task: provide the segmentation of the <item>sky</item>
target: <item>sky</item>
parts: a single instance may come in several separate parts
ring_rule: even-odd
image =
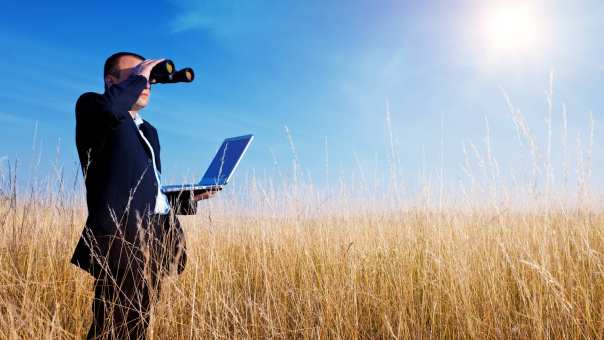
[[[162,150],[163,177],[168,183],[201,176],[223,138],[251,133],[256,137],[237,172],[271,175],[276,171],[289,173],[295,160],[301,171],[319,184],[356,173],[362,177],[386,172],[394,149],[400,172],[412,182],[421,174],[442,171],[451,182],[463,177],[464,147],[473,144],[481,154],[486,151],[485,135],[490,135],[490,149],[503,173],[512,176],[531,170],[531,153],[515,127],[505,96],[523,115],[538,146],[541,162],[547,158],[547,92],[553,79],[551,160],[558,168],[566,156],[572,170],[577,159],[577,138],[585,149],[589,144],[591,118],[594,125],[593,151],[602,144],[604,49],[600,39],[604,28],[604,4],[600,1],[531,1],[529,11],[512,6],[512,16],[501,15],[501,1],[207,1],[181,0],[145,2],[47,2],[13,1],[5,3],[0,14],[0,43],[2,47],[0,74],[0,163],[18,159],[23,169],[34,164],[35,173],[23,171],[22,177],[48,174],[57,158],[69,174],[79,170],[75,142],[75,102],[82,92],[103,92],[102,67],[106,58],[116,51],[132,51],[150,58],[172,58],[177,68],[192,67],[197,74],[193,84],[153,84],[149,106],[140,113],[158,129]],[[599,170],[604,166],[604,158],[597,151],[583,159],[591,163],[593,187],[600,188],[604,180]],[[562,147],[562,107],[567,109],[567,148]],[[561,169],[555,170],[559,182]]]

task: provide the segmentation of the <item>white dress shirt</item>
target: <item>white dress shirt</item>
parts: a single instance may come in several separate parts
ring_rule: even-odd
[[[156,203],[154,209],[154,213],[164,215],[168,213],[170,209],[169,201],[168,201],[167,197],[161,190],[160,174],[157,169],[154,151],[151,145],[140,129],[140,125],[143,124],[143,120],[137,112],[136,115],[133,119],[135,123],[139,129],[139,133],[146,144],[150,150],[153,161],[153,167],[156,180],[157,180],[158,188],[156,199]]]

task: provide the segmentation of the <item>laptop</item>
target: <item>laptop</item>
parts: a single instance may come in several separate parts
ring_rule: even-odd
[[[229,181],[243,156],[253,139],[253,135],[248,135],[240,136],[225,139],[216,154],[213,160],[199,182],[195,184],[186,184],[168,185],[162,186],[162,191],[166,194],[171,193],[175,193],[183,191],[192,191],[196,195],[203,192],[221,190]]]

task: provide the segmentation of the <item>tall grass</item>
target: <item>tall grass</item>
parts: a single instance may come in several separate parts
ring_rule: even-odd
[[[424,181],[418,193],[405,195],[391,128],[388,132],[390,165],[386,180],[391,191],[367,178],[350,184],[343,180],[332,182],[328,190],[319,190],[302,175],[291,134],[287,138],[294,153],[294,179],[278,183],[253,177],[238,189],[202,203],[196,216],[182,217],[190,256],[185,272],[164,282],[160,300],[153,313],[151,336],[156,339],[241,338],[452,338],[499,339],[604,338],[604,214],[596,194],[589,191],[590,163],[594,129],[592,122],[586,148],[578,145],[577,185],[566,191],[552,184],[551,104],[545,121],[548,138],[542,150],[521,113],[508,102],[513,123],[533,160],[528,180],[505,186],[499,165],[491,151],[488,131],[483,148],[470,142],[465,143],[464,180],[455,186]],[[14,167],[0,175],[0,338],[83,338],[91,321],[92,278],[68,263],[86,216],[81,184],[65,185],[59,170],[46,186],[47,194],[40,194],[39,189],[17,191]],[[569,162],[566,148],[562,174],[569,179]],[[564,149],[568,145],[566,127],[562,132]]]

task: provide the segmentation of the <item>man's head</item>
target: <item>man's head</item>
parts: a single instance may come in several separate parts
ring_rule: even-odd
[[[105,91],[110,87],[123,81],[129,77],[136,66],[146,59],[138,54],[130,52],[119,52],[112,55],[105,61],[104,70]],[[147,106],[150,95],[150,85],[147,81],[147,86],[141,93],[136,102],[132,107],[132,111],[138,111]]]

